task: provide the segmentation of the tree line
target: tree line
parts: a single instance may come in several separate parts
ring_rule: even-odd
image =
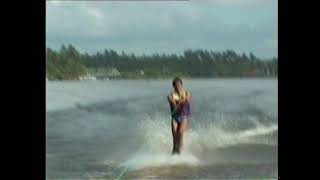
[[[51,80],[77,79],[81,76],[86,75],[87,69],[88,68],[115,67],[121,74],[121,78],[170,78],[174,76],[180,76],[194,78],[223,77],[276,77],[278,73],[278,60],[276,57],[269,59],[263,59],[256,57],[253,53],[245,54],[246,53],[239,54],[232,50],[227,50],[220,52],[198,49],[194,50],[190,49],[185,50],[182,55],[172,54],[161,54],[157,53],[150,55],[142,55],[138,56],[132,53],[127,53],[123,52],[119,53],[113,50],[109,49],[90,55],[86,53],[81,54],[75,47],[70,44],[68,46],[62,45],[59,51],[54,50],[50,48],[46,49],[47,78]]]

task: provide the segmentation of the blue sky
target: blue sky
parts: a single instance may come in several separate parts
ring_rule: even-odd
[[[252,52],[259,57],[266,58],[277,57],[278,49],[278,37],[277,33],[278,25],[278,9],[277,0],[192,0],[188,1],[98,1],[46,1],[46,46],[55,49],[60,48],[61,44],[66,44],[71,43],[82,52],[94,53],[106,49],[112,49],[119,52],[123,51],[138,54],[167,53],[169,54],[174,53],[180,54],[186,49],[204,49],[218,51],[222,51],[228,49],[232,49],[239,53],[247,53]]]

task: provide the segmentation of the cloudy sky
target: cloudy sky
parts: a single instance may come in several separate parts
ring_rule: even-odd
[[[252,52],[259,57],[266,58],[277,56],[278,42],[277,30],[278,28],[278,9],[277,0],[201,0],[179,1],[150,1],[139,1],[49,1],[46,2],[46,46],[55,49],[60,48],[61,44],[66,44],[71,43],[82,52],[94,53],[107,49],[112,49],[120,52],[122,51],[139,54],[166,53],[181,53],[186,49],[203,49],[219,51],[230,49],[234,50],[239,53],[247,53]]]

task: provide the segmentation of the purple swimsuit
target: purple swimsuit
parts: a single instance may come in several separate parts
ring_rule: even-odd
[[[191,115],[191,106],[189,102],[188,102],[181,104],[181,105],[178,111],[174,111],[174,108],[172,104],[170,104],[171,114],[171,116],[176,122],[181,123],[183,121],[184,117],[189,118]]]

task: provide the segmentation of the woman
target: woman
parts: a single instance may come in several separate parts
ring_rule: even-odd
[[[173,139],[173,147],[172,154],[180,154],[183,143],[183,134],[187,128],[188,119],[190,118],[191,114],[190,101],[191,103],[191,93],[187,91],[183,88],[183,84],[181,79],[178,77],[173,80],[172,84],[174,88],[174,92],[173,90],[168,96],[168,100],[170,105],[172,121],[171,120],[171,124]]]

